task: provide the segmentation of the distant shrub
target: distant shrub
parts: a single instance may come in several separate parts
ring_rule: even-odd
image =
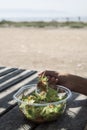
[[[70,21],[63,22],[53,21],[47,22],[41,21],[33,22],[35,21],[31,22],[25,22],[27,21],[23,22],[15,22],[3,20],[0,22],[0,27],[8,27],[6,26],[11,27],[9,26],[18,27],[37,27],[41,28],[48,27],[57,27],[55,28],[61,27],[65,27],[76,28],[80,28],[87,27],[87,23],[79,22],[71,22],[73,21],[69,22]]]

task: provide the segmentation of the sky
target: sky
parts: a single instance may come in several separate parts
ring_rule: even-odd
[[[87,16],[87,0],[0,0],[0,18],[13,17],[75,17],[79,16],[83,17]]]

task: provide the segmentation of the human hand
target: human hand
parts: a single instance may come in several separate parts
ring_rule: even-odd
[[[48,70],[43,72],[39,75],[43,75],[44,73],[44,77],[45,75],[48,79],[48,83],[52,88],[56,88],[55,87],[58,82],[58,73],[55,71],[50,71]]]
[[[54,88],[52,87],[56,88],[56,84],[58,84],[64,86],[73,91],[85,94],[86,96],[87,94],[87,78],[84,78],[76,75],[65,73],[59,73],[55,71],[50,71],[48,70],[41,73],[41,74],[45,73],[43,74],[48,77],[48,81],[50,85],[50,87]]]
[[[45,74],[43,75],[47,76],[49,85],[51,86],[49,87],[56,88],[57,83],[59,85],[60,85],[64,86],[72,90],[74,85],[73,84],[73,76],[70,75],[66,73],[61,73],[54,71],[47,70],[43,72],[39,75]]]

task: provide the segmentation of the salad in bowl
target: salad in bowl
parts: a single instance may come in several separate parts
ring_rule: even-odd
[[[56,85],[56,89],[53,89],[48,82],[48,78],[43,74],[44,75],[38,76],[38,82],[37,84],[33,84],[27,85],[18,90],[19,91],[15,94],[14,94],[13,98],[18,102],[19,108],[25,116],[28,119],[37,123],[45,122],[54,120],[58,119],[58,117],[64,113],[66,107],[66,103],[68,99],[69,99],[71,95],[71,91],[65,87],[64,86]]]

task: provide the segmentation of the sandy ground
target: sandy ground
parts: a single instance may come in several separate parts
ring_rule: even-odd
[[[87,77],[87,29],[76,29],[62,28],[58,29],[54,28],[41,28],[43,29],[37,28],[15,28],[11,27],[13,28],[0,28],[0,66],[16,67],[28,69],[39,70],[44,70],[48,69],[60,71],[63,71]]]

